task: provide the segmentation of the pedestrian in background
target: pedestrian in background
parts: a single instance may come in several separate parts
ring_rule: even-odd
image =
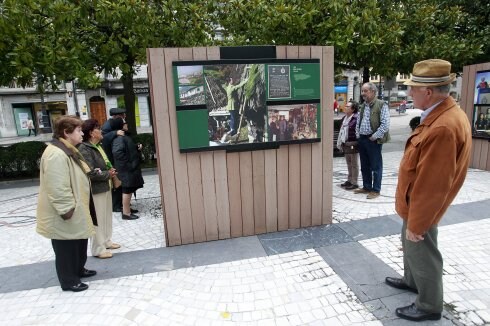
[[[94,257],[103,259],[112,257],[112,253],[107,249],[116,249],[121,248],[119,244],[112,242],[112,197],[111,193],[112,183],[112,179],[117,173],[110,162],[100,143],[103,138],[97,119],[89,119],[84,121],[82,125],[83,137],[83,142],[77,147],[90,167],[90,171],[87,175],[90,177],[93,196],[97,217],[98,226],[95,227],[96,233],[91,239],[91,252]]]
[[[345,107],[345,115],[340,122],[342,122],[337,142],[337,146],[344,154],[346,161],[348,172],[348,180],[340,185],[347,190],[352,190],[358,188],[358,181],[359,169],[358,162],[359,158],[358,149],[358,144],[356,136],[356,128],[359,104],[356,102],[348,102]]]
[[[122,219],[130,220],[138,219],[140,217],[131,212],[130,204],[132,195],[136,192],[136,190],[143,187],[144,182],[140,168],[141,158],[141,144],[136,145],[133,141],[127,134],[127,125],[121,117],[116,119],[111,119],[111,125],[114,130],[124,129],[126,135],[115,138],[112,145],[112,150],[115,166],[118,172],[118,175],[122,183],[122,205],[123,203]]]
[[[375,84],[369,82],[364,84],[361,89],[361,94],[364,100],[360,107],[360,112],[356,127],[356,134],[358,138],[360,160],[363,183],[363,187],[353,191],[358,194],[367,194],[367,199],[372,199],[376,198],[380,195],[383,169],[382,152],[382,145],[390,140],[389,130],[390,122],[390,117],[388,105],[381,100],[376,98],[377,92],[377,88]]]
[[[126,115],[126,110],[123,108],[111,108],[109,112],[111,118],[104,123],[101,128],[103,138],[102,142],[102,146],[110,162],[114,167],[114,160],[112,152],[112,143],[115,138],[119,136],[124,136],[125,132],[121,129],[113,130],[111,127],[111,120],[119,118],[125,119]],[[122,190],[119,186],[118,188],[114,187],[112,190],[112,208],[113,212],[122,212]]]
[[[451,65],[447,60],[431,59],[418,62],[414,65],[412,77],[404,84],[410,86],[409,94],[413,98],[414,106],[423,110],[419,127],[411,134],[406,143],[404,155],[400,164],[395,200],[396,211],[403,220],[402,233],[402,244],[404,259],[404,274],[402,278],[387,277],[385,281],[390,286],[418,293],[415,302],[408,306],[395,309],[399,318],[415,321],[432,320],[440,320],[443,307],[443,260],[437,244],[438,225],[442,217],[463,184],[468,168],[472,143],[471,126],[466,115],[449,94],[450,85],[456,78],[455,73],[450,73]]]
[[[41,158],[40,169],[40,182],[38,203],[36,216],[37,220],[36,232],[51,240],[55,256],[56,269],[61,288],[65,291],[72,291],[77,292],[86,290],[88,285],[81,282],[81,278],[95,275],[96,271],[84,269],[87,258],[87,248],[88,238],[95,234],[96,214],[90,187],[90,181],[87,175],[91,170],[75,146],[81,143],[83,134],[81,127],[82,123],[79,118],[72,116],[62,116],[55,121],[53,133],[53,141],[47,146]]]
[[[32,119],[29,119],[27,122],[27,127],[29,131],[28,137],[29,136],[31,135],[31,131],[36,137],[37,133],[36,135],[36,130]]]

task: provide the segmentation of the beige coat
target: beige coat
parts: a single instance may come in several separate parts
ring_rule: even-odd
[[[37,232],[47,238],[61,240],[86,239],[94,235],[95,231],[90,212],[90,184],[87,176],[79,165],[60,148],[50,144],[44,152],[41,159],[40,172],[40,185],[37,212]],[[68,212],[75,207],[72,218],[63,221],[62,215]]]
[[[400,165],[398,179],[395,208],[398,214],[407,221],[407,228],[417,234],[425,234],[431,226],[437,225],[462,186],[466,175],[470,159],[472,139],[470,124],[466,115],[456,103],[452,97],[448,98],[440,103],[412,133],[406,143],[405,152]]]

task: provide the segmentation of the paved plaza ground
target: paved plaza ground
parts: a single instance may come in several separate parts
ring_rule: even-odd
[[[35,233],[35,212],[39,180],[31,180],[0,184],[0,325],[279,325],[407,325],[411,323],[397,318],[394,312],[397,307],[412,304],[415,294],[391,288],[384,284],[384,277],[402,275],[403,268],[400,238],[401,220],[394,211],[394,196],[403,144],[409,133],[408,121],[421,111],[409,110],[407,115],[393,115],[391,120],[393,141],[383,147],[384,168],[381,196],[372,200],[342,189],[338,185],[346,180],[345,158],[334,158],[333,185],[333,224],[329,225],[169,248],[164,248],[165,242],[157,171],[144,171],[145,187],[137,192],[136,206],[140,211],[141,219],[132,221],[121,220],[121,213],[114,213],[114,241],[122,245],[112,259],[100,260],[90,256],[85,267],[98,270],[96,276],[86,280],[90,287],[87,291],[77,293],[61,291],[56,275],[50,241]],[[490,325],[490,172],[470,169],[463,187],[442,221],[439,230],[439,246],[444,258],[444,312],[441,321],[418,323],[424,325]]]

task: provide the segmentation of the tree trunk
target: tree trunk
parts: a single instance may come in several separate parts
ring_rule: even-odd
[[[370,80],[370,74],[369,67],[364,67],[363,70],[363,84],[369,82]]]
[[[123,84],[124,90],[124,98],[126,113],[126,121],[128,125],[128,131],[133,135],[137,134],[136,126],[135,111],[135,97],[133,83],[133,77],[132,73],[122,74],[121,80]]]

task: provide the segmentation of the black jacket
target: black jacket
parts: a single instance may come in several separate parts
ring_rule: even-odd
[[[110,190],[109,180],[110,176],[109,172],[104,159],[99,151],[95,146],[88,142],[82,142],[78,147],[78,149],[82,155],[89,166],[91,170],[88,174],[91,181],[92,190],[93,194],[97,194],[105,192]],[[98,168],[102,171],[99,173],[93,169]]]
[[[110,119],[106,121],[105,121],[101,128],[101,130],[103,137],[102,142],[102,146],[110,162],[114,165],[114,159],[112,151],[112,143],[117,136],[117,130],[112,130],[112,128],[110,124]]]
[[[122,186],[126,188],[130,187],[139,188],[143,187],[144,182],[140,167],[141,155],[133,141],[129,136],[117,136],[112,143],[112,155],[113,153],[115,167],[118,173],[118,177],[122,182]]]

